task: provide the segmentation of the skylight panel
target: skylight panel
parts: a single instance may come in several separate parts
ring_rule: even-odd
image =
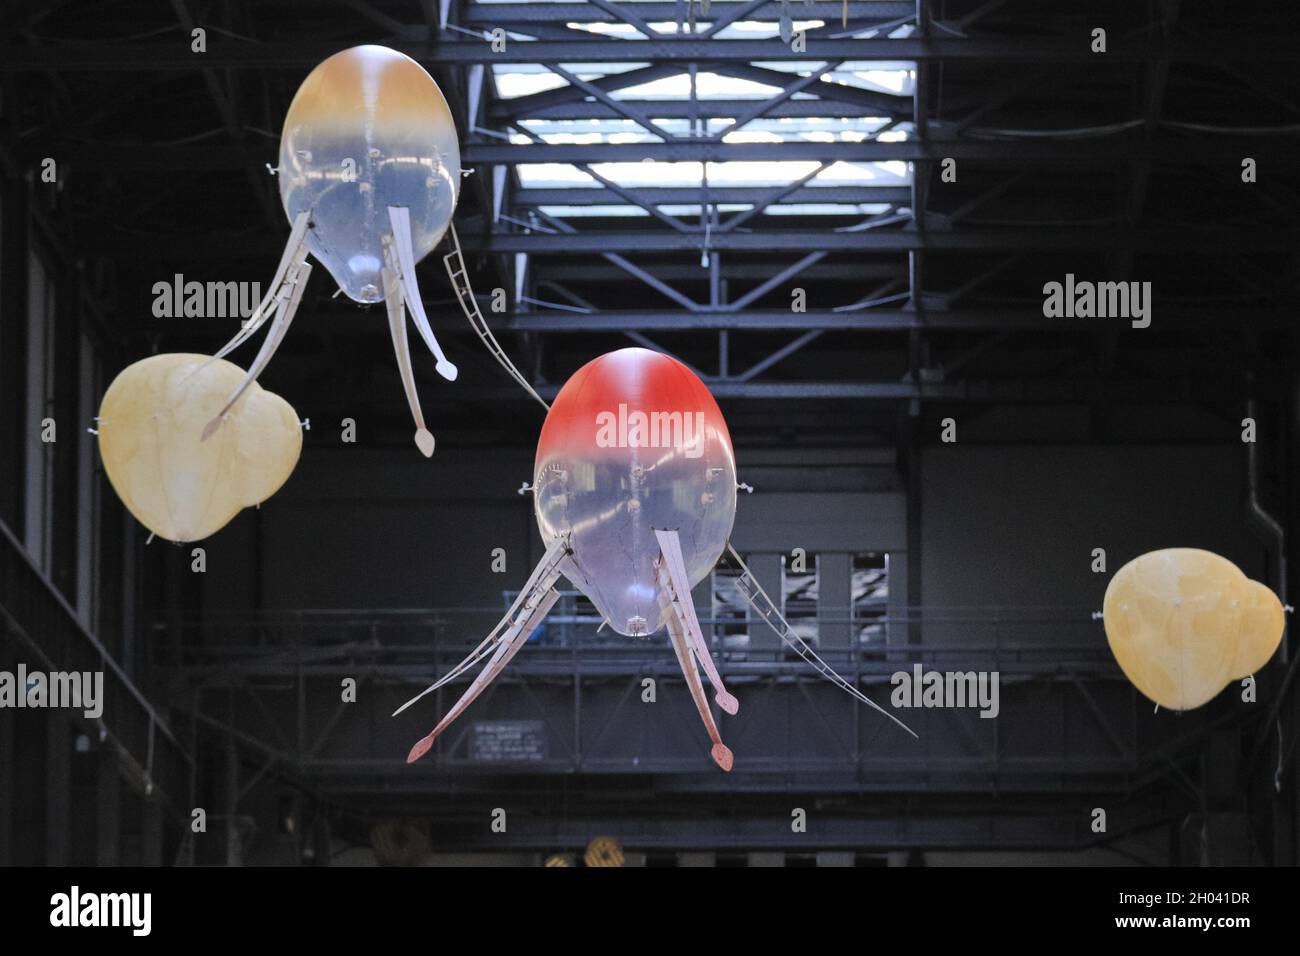
[[[696,98],[702,100],[731,99],[744,99],[765,100],[780,92],[779,87],[743,79],[706,72],[698,72],[696,78]],[[661,100],[687,100],[691,95],[689,74],[683,73],[611,92],[614,99]]]
[[[563,77],[551,71],[544,64],[528,63],[493,64],[492,75],[498,98],[511,99],[564,87],[568,84]],[[580,64],[563,65],[565,69],[581,78],[590,80],[646,67],[648,63],[584,63]]]
[[[773,204],[764,209],[764,215],[805,217],[817,216],[861,217],[882,215],[892,208],[884,203],[807,203]],[[651,214],[643,208],[632,204],[605,204],[575,205],[553,204],[538,207],[543,214],[555,218],[644,218]],[[665,214],[686,220],[699,219],[704,215],[702,204],[658,204],[659,210]],[[742,203],[710,204],[710,209],[724,216],[749,210],[753,205]]]
[[[741,20],[729,24],[713,36],[719,39],[735,39],[756,40],[780,37],[780,25],[778,20]],[[826,26],[824,20],[794,20],[792,26],[794,32],[813,30]]]
[[[622,88],[608,82],[601,97],[577,89],[566,98],[544,97],[548,119],[522,115],[497,131],[512,143],[587,146],[614,144],[629,146],[722,136],[723,143],[771,145],[776,156],[782,143],[838,144],[905,141],[913,135],[912,124],[900,116],[909,115],[916,76],[914,62],[852,59],[820,73],[829,64],[812,49],[802,61],[760,61],[736,66],[737,75],[701,69],[692,81],[686,64],[676,64],[674,73]],[[816,172],[808,188],[824,185],[856,187],[908,186],[913,171],[906,161],[822,162],[773,158],[719,163],[638,161],[592,162],[589,167],[598,175],[625,189],[664,187],[695,189],[708,186],[764,189],[783,187]],[[500,99],[509,100],[564,88],[567,81],[540,63],[494,64],[490,73]],[[585,171],[568,163],[523,163],[514,167],[522,187],[570,189],[594,188],[597,184]],[[608,14],[592,13],[594,19],[567,23],[577,36],[588,34],[595,49],[618,48],[647,39],[638,29]],[[871,216],[889,209],[880,203],[817,202],[806,194],[770,208],[770,215]],[[593,203],[539,207],[555,216],[645,216],[645,209],[603,195]],[[723,40],[777,40],[779,20],[758,17],[729,24],[715,35]],[[650,66],[645,62],[564,64],[563,69],[589,82]],[[795,30],[820,30],[823,36],[884,36],[885,30],[841,31],[838,22],[795,20]],[[688,32],[675,21],[655,20],[649,26],[665,36]],[[820,80],[791,95],[782,94],[791,84],[816,73]],[[688,203],[673,215],[699,216],[699,207]],[[753,116],[764,103],[780,96],[769,115]],[[910,26],[889,27],[889,36],[910,36]],[[713,22],[705,17],[695,23],[695,33],[710,29]],[[896,112],[892,102],[899,102],[898,116],[851,114]],[[827,87],[850,87],[858,93],[839,93]],[[506,0],[476,0],[488,4]]]
[[[498,98],[509,99],[530,95],[566,86],[566,81],[555,73],[528,73],[495,69],[493,75]]]
[[[765,215],[811,216],[815,215],[838,216],[875,216],[885,214],[893,208],[886,203],[808,203],[775,204],[768,206]]]
[[[705,168],[698,162],[645,162],[612,162],[592,164],[592,169],[601,176],[623,187],[701,187]],[[814,161],[736,161],[707,164],[708,182],[715,187],[732,185],[775,187],[784,186],[813,172],[820,164]],[[864,162],[837,161],[816,176],[816,181],[826,185],[887,186],[905,186],[911,183],[910,165],[904,161]],[[517,167],[521,183],[525,187],[568,187],[593,185],[592,178],[571,164],[548,163],[544,164],[521,164]]]
[[[864,61],[850,61],[841,64],[835,69],[823,75],[825,81],[891,95],[911,97],[915,81],[914,65],[908,62]],[[755,61],[754,66],[773,71],[790,74],[792,80],[824,67],[826,61],[809,60],[805,61]]]
[[[559,163],[531,163],[517,165],[517,171],[521,184],[525,187],[547,188],[584,187],[595,185],[595,179],[571,164]]]
[[[565,24],[569,29],[581,30],[603,36],[632,39],[647,39],[631,24],[619,22],[569,22]],[[647,26],[659,33],[669,35],[686,32],[685,27],[675,21],[649,21]]]

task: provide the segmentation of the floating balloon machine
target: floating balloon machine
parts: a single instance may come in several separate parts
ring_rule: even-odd
[[[248,395],[282,343],[299,308],[314,258],[329,272],[343,294],[361,305],[384,302],[398,368],[415,426],[414,443],[427,458],[436,444],[426,425],[415,383],[406,322],[408,313],[443,378],[454,382],[459,372],[440,347],[424,309],[415,268],[447,236],[451,247],[443,262],[464,316],[495,360],[543,409],[550,409],[497,343],[476,301],[453,220],[462,174],[458,139],[450,109],[433,78],[414,60],[385,46],[367,45],[340,51],[315,67],[299,87],[286,114],[275,175],[291,231],[268,291],[239,332],[212,357],[164,353],[124,369],[107,390],[95,428],[109,480],[132,514],[154,533],[178,542],[198,540],[218,530],[244,507],[260,503],[283,484],[299,458],[302,435],[288,436],[282,425],[297,414],[283,400],[259,389]],[[246,373],[224,359],[270,323],[266,336]],[[210,445],[223,431],[232,433],[220,445]],[[249,477],[260,468],[266,473],[260,483]]]

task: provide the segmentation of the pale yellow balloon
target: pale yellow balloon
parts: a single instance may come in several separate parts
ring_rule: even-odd
[[[1111,650],[1124,673],[1143,694],[1160,705],[1173,710],[1188,710],[1202,705],[1216,696],[1233,676],[1241,610],[1246,601],[1249,581],[1231,561],[1201,549],[1174,548],[1148,553],[1129,562],[1116,573],[1108,586],[1103,605],[1104,624]]]
[[[1268,663],[1280,644],[1285,626],[1285,613],[1281,602],[1271,589],[1259,582],[1250,580],[1241,606],[1236,652],[1231,678],[1235,680],[1254,674]]]
[[[117,376],[103,398],[99,414],[99,448],[110,483],[133,516],[157,535],[176,542],[197,541],[215,533],[244,508],[259,504],[277,491],[292,473],[301,452],[302,436],[297,414],[287,402],[254,383],[231,409],[225,424],[206,441],[199,440],[206,423],[219,413],[244,378],[244,371],[229,362],[196,354],[159,354],[130,365]]]

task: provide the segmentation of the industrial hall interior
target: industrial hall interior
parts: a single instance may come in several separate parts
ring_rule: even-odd
[[[1272,4],[1143,0],[219,0],[12,3],[0,17],[0,866],[84,867],[1284,867],[1300,858],[1300,646],[1290,628],[1300,587],[1300,30]]]

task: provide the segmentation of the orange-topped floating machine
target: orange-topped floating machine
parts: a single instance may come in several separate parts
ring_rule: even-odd
[[[247,323],[216,355],[223,358],[271,320],[271,328],[243,383],[202,432],[205,440],[219,428],[241,393],[261,374],[281,343],[299,305],[310,271],[309,253],[324,265],[344,295],[361,304],[384,302],[398,366],[416,428],[415,444],[426,457],[433,453],[435,439],[426,426],[416,389],[406,329],[406,310],[436,361],[435,369],[445,380],[455,380],[458,372],[437,341],[422,302],[414,269],[447,234],[453,249],[443,260],[464,313],[493,356],[532,397],[546,405],[501,350],[476,304],[452,222],[460,190],[461,167],[457,133],[447,102],[430,74],[411,57],[379,45],[363,45],[338,52],[314,68],[301,84],[285,117],[277,169],[282,202],[292,230],[269,291]]]

